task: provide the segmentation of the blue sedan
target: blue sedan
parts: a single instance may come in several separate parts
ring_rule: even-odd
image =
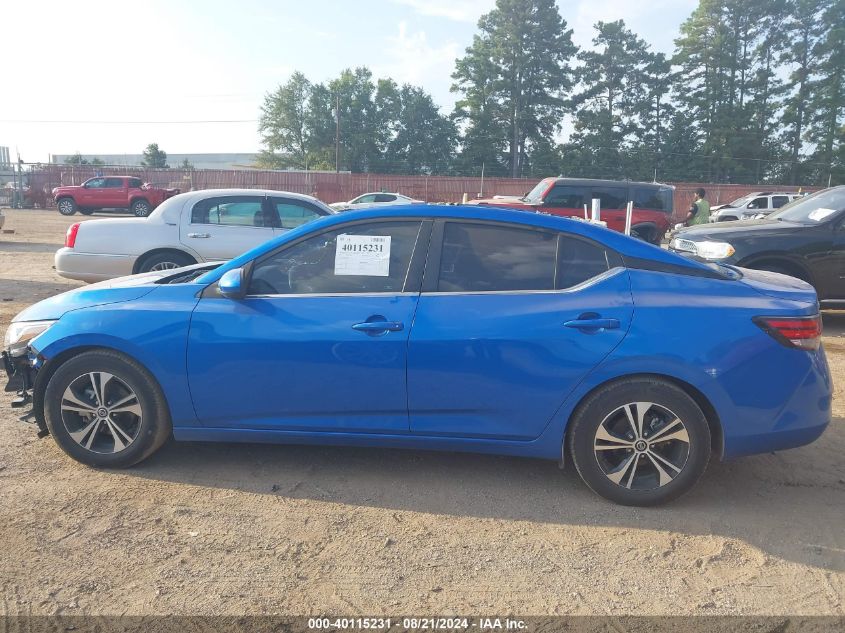
[[[475,207],[406,206],[329,216],[298,228],[219,267],[204,265],[122,278],[71,291],[31,306],[16,317],[5,338],[4,363],[23,405],[31,401],[36,424],[76,460],[95,467],[128,467],[152,455],[168,440],[305,443],[486,452],[572,462],[590,489],[622,504],[653,505],[677,497],[697,483],[713,453],[723,459],[799,446],[817,439],[830,421],[832,384],[823,350],[817,299],[812,286],[788,276],[694,261],[585,222],[540,214]]]

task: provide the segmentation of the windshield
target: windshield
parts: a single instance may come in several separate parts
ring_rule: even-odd
[[[757,197],[756,194],[750,194],[739,198],[727,204],[727,206],[737,208],[742,207],[754,198]]]
[[[542,196],[548,188],[550,184],[549,179],[544,179],[537,184],[533,189],[522,198],[523,201],[531,203],[538,203],[542,202]]]
[[[845,209],[845,186],[821,191],[795,201],[769,216],[772,219],[803,224],[817,224],[830,219]]]

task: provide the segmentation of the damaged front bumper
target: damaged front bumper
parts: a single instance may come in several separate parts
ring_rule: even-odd
[[[0,352],[0,358],[2,358],[2,366],[8,378],[5,388],[5,392],[15,392],[17,396],[11,403],[12,408],[23,408],[33,403],[33,390],[37,373],[37,366],[30,356],[27,349],[27,353],[13,356],[6,351]],[[45,424],[31,409],[22,416],[20,420],[29,422],[34,421],[38,428],[38,437],[43,437],[49,434]]]

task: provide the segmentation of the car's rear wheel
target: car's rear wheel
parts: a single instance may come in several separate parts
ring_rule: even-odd
[[[570,423],[569,442],[570,451],[577,470],[586,484],[599,495],[623,505],[648,506],[666,502],[688,491],[698,480],[706,468],[711,452],[710,432],[706,417],[693,399],[674,384],[655,378],[641,377],[610,384],[597,390],[579,408]]]
[[[151,205],[146,200],[140,199],[134,201],[131,206],[130,209],[133,215],[137,217],[146,217],[151,213],[152,209]]]
[[[196,263],[192,258],[185,254],[175,251],[165,251],[146,256],[138,267],[138,273],[171,270]]]
[[[62,215],[66,216],[70,216],[75,214],[77,210],[77,206],[75,202],[72,198],[60,198],[56,203],[58,211]]]
[[[96,350],[80,354],[61,365],[52,376],[46,388],[44,402],[45,419],[51,434],[62,449],[79,462],[96,467],[127,467],[137,463],[154,453],[169,437],[172,429],[169,412],[163,394],[153,377],[138,363],[116,352],[105,350]]]

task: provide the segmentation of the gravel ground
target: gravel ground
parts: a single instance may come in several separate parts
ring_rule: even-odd
[[[96,471],[69,460],[49,438],[40,441],[9,407],[11,394],[0,393],[0,578],[2,615],[59,614],[447,614],[451,613],[845,615],[845,403],[840,376],[845,375],[845,313],[825,313],[825,344],[837,386],[833,423],[820,441],[803,448],[726,463],[713,462],[695,491],[663,509],[637,509],[614,506],[588,492],[571,468],[561,473],[555,464],[524,459],[411,451],[281,446],[170,444],[146,463],[127,471]],[[51,259],[69,223],[89,218],[63,218],[54,211],[7,211],[6,232],[0,234],[0,330],[27,304],[79,285],[56,276]]]

